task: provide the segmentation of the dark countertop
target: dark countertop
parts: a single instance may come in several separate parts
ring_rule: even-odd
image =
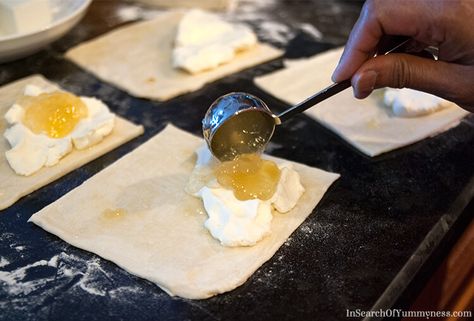
[[[192,133],[200,135],[200,121],[206,109],[215,98],[230,91],[247,91],[260,97],[278,112],[286,106],[257,88],[251,83],[254,77],[283,67],[281,59],[249,69],[213,83],[198,91],[161,103],[135,98],[112,86],[102,82],[63,58],[63,53],[67,48],[147,13],[130,4],[113,1],[95,1],[83,21],[66,36],[39,53],[19,61],[0,65],[0,86],[33,73],[40,73],[76,94],[96,96],[106,102],[116,113],[145,126],[145,134],[35,192],[0,213],[0,320],[336,320],[345,319],[346,310],[399,307],[406,308],[435,266],[436,259],[447,253],[447,242],[454,240],[472,218],[473,206],[466,207],[474,193],[474,116],[469,116],[458,126],[440,135],[373,159],[363,156],[306,115],[299,115],[278,130],[269,148],[270,154],[342,174],[311,215],[268,262],[263,265],[247,282],[234,291],[205,300],[195,301],[170,297],[153,284],[129,274],[110,262],[71,246],[27,221],[32,214],[49,204],[160,131],[169,122]],[[242,0],[234,19],[251,22],[262,39],[286,49],[286,58],[307,56],[343,44],[360,10],[359,1],[260,1],[258,5]],[[310,29],[305,23],[312,23],[318,30]]]

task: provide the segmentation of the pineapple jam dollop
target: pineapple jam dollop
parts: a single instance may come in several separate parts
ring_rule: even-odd
[[[186,187],[186,192],[202,199],[204,210],[208,217],[204,223],[204,227],[209,230],[210,234],[224,246],[252,246],[271,233],[271,224],[273,216],[273,212],[288,213],[294,208],[305,190],[300,180],[300,176],[291,163],[283,161],[276,163],[267,159],[262,159],[260,155],[250,154],[244,154],[231,161],[220,163],[213,156],[205,143],[196,150],[197,157],[196,164]]]
[[[268,200],[275,194],[280,178],[280,170],[275,162],[261,158],[259,154],[245,154],[237,156],[234,160],[220,163],[215,169],[215,175],[219,184],[224,188],[232,190],[236,198],[241,201],[255,199],[259,199],[264,201]]]
[[[32,175],[43,167],[55,166],[64,156],[70,153],[73,149],[82,150],[99,143],[112,132],[115,122],[115,116],[103,102],[93,97],[76,96],[69,93],[57,90],[52,90],[31,84],[27,84],[24,88],[22,96],[9,108],[4,117],[9,127],[2,133],[11,148],[5,151],[5,158],[12,169],[16,174],[26,176]]]
[[[88,117],[88,108],[80,98],[70,93],[57,91],[50,93],[43,93],[37,96],[29,97],[25,97],[22,103],[25,107],[25,113],[23,119],[23,124],[33,132],[37,134],[43,133],[52,138],[61,138],[66,136],[73,131],[80,120]]]

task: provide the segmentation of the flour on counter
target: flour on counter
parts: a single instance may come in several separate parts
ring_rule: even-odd
[[[0,294],[3,290],[11,296],[26,295],[34,291],[39,290],[44,291],[46,294],[54,285],[49,284],[49,282],[55,283],[59,281],[73,281],[73,277],[79,279],[73,286],[81,289],[92,295],[97,295],[104,296],[107,292],[99,286],[98,277],[100,275],[107,274],[100,266],[98,257],[88,261],[83,260],[78,257],[61,252],[61,253],[52,257],[48,260],[44,259],[38,261],[12,270],[0,270]],[[12,264],[7,259],[0,257],[0,266],[2,268]],[[32,275],[36,272],[40,272],[44,277],[32,279]]]
[[[305,32],[312,37],[317,40],[321,40],[323,36],[323,34],[315,27],[312,24],[308,23],[303,23],[299,24],[299,29]]]
[[[21,294],[25,295],[35,290],[42,285],[46,281],[52,280],[54,276],[35,280],[26,281],[28,272],[29,271],[34,268],[44,266],[57,267],[57,257],[55,256],[48,261],[44,260],[38,261],[34,263],[21,267],[11,271],[0,271],[0,283],[4,283],[7,287],[6,289],[9,295],[17,295]]]
[[[263,21],[260,25],[259,35],[266,40],[283,44],[285,44],[295,36],[294,30],[293,32],[290,27],[282,23],[274,21]]]
[[[140,7],[136,6],[130,6],[126,5],[128,6],[121,6],[116,10],[115,15],[123,22],[125,22],[137,20],[141,19],[143,10]]]
[[[229,15],[230,20],[238,22],[244,22],[250,24],[253,28],[260,40],[277,45],[284,45],[295,36],[295,32],[287,25],[275,20],[273,10],[277,4],[275,0],[263,0],[259,1],[241,0],[236,8]]]
[[[300,230],[306,234],[309,234],[313,233],[313,230],[309,225],[305,224],[306,225],[302,225],[300,228]]]
[[[5,266],[9,264],[10,262],[6,259],[2,257],[0,257],[0,268]]]
[[[115,16],[122,22],[125,22],[141,20],[148,20],[152,19],[156,17],[163,12],[163,10],[151,9],[147,8],[143,8],[137,5],[124,4],[118,7],[115,12]]]
[[[98,257],[93,260],[91,262],[90,260],[87,266],[87,270],[83,273],[69,269],[66,271],[71,275],[82,275],[81,279],[75,284],[83,290],[93,295],[105,296],[107,292],[105,290],[101,289],[99,283],[96,278],[96,274],[99,273],[107,274],[100,266]]]
[[[250,24],[253,28],[260,40],[271,43],[275,45],[284,46],[295,37],[298,32],[302,31],[317,40],[322,39],[322,33],[316,27],[309,23],[302,23],[298,21],[293,21],[286,16],[275,17],[275,10],[278,4],[277,0],[262,0],[258,1],[252,0],[240,0],[234,10],[228,14],[229,19],[238,22],[244,22]]]
[[[51,320],[51,311],[56,310],[56,306],[62,307],[65,300],[79,302],[108,302],[106,304],[135,306],[144,300],[152,304],[159,301],[162,296],[168,296],[162,291],[150,291],[150,287],[155,289],[155,285],[149,285],[138,282],[126,272],[110,265],[108,267],[114,269],[114,274],[105,270],[102,265],[102,260],[98,257],[85,254],[88,258],[68,253],[67,254],[64,248],[55,255],[32,262],[23,262],[17,254],[10,257],[0,256],[0,320],[16,320],[20,314],[27,320]]]
[[[112,298],[119,298],[124,296],[125,295],[130,295],[128,294],[135,295],[143,290],[141,289],[143,288],[136,286],[138,287],[126,286],[121,286],[123,287],[119,287],[110,291],[109,292],[109,296]]]

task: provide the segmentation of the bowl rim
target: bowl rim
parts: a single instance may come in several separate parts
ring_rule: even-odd
[[[54,29],[56,27],[63,24],[69,20],[80,14],[88,8],[92,1],[93,0],[83,0],[82,4],[76,10],[52,23],[45,27],[40,29],[24,33],[17,33],[9,35],[4,36],[0,36],[0,42],[22,38],[36,35],[48,30]]]

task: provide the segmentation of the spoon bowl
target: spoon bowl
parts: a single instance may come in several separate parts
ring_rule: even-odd
[[[213,155],[221,161],[233,160],[237,155],[252,153],[262,153],[267,143],[272,136],[278,119],[261,99],[250,94],[241,92],[233,92],[220,97],[212,103],[205,116],[202,123],[203,127],[203,134],[207,144]]]

